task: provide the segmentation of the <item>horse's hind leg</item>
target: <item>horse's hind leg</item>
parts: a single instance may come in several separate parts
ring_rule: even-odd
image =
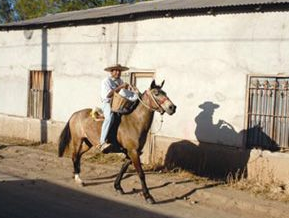
[[[77,152],[75,153],[73,153],[72,158],[73,165],[74,169],[74,179],[77,184],[83,185],[82,179],[81,181],[79,174],[80,174],[80,163],[81,155]]]
[[[72,159],[74,170],[74,179],[77,184],[84,185],[84,184],[79,175],[81,170],[80,163],[81,165],[81,157],[84,153],[90,149],[90,146],[85,143],[83,143],[84,141],[84,139],[80,139],[79,141],[75,142],[74,146],[75,145],[77,145],[74,150],[72,155]]]
[[[124,192],[122,188],[120,183],[124,174],[127,170],[129,166],[132,162],[130,159],[126,159],[125,163],[123,164],[119,173],[114,183],[114,187],[117,192],[121,194],[124,194]]]

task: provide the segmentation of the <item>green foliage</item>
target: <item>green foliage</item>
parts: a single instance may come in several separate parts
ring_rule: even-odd
[[[79,10],[91,8],[102,6],[102,0],[81,0],[83,1],[77,0],[60,0],[58,4],[58,8],[60,12],[64,12],[69,11]]]
[[[9,22],[13,21],[14,20],[13,13],[13,6],[14,0],[0,0],[0,23]]]
[[[29,19],[47,15],[48,14],[52,14],[62,12],[85,9],[102,6],[102,0],[17,0],[16,4],[16,8],[17,12],[19,15],[20,19]]]
[[[117,0],[103,0],[102,5],[103,6],[115,5],[119,4],[119,1]]]
[[[19,15],[20,19],[29,19],[42,16],[46,14],[51,3],[51,0],[45,1],[47,0],[18,0],[16,3],[16,7],[15,7]]]

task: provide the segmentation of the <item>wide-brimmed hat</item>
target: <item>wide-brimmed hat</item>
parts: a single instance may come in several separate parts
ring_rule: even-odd
[[[130,69],[129,68],[121,65],[122,64],[117,64],[112,66],[111,66],[104,69],[106,71],[110,72],[114,70],[126,71]]]
[[[207,101],[203,103],[204,104],[199,105],[199,108],[206,110],[210,109],[214,109],[219,108],[219,105],[218,104],[214,104],[214,103],[210,101]]]

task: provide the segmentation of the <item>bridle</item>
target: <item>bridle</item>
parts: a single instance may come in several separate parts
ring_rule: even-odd
[[[162,104],[168,100],[169,99],[165,97],[161,102],[158,102],[155,98],[150,89],[148,89],[148,91],[147,89],[143,95],[147,95],[149,100],[149,105],[148,105],[143,101],[139,95],[138,96],[139,101],[147,108],[152,111],[154,112],[157,111],[161,114],[163,114],[165,111],[163,107],[162,108]],[[153,107],[153,105],[154,103],[157,108]]]
[[[158,111],[161,115],[160,125],[157,131],[156,131],[153,133],[152,131],[151,134],[155,134],[161,130],[163,122],[163,115],[165,111],[161,105],[169,99],[167,97],[165,98],[159,103],[155,98],[151,91],[151,89],[146,90],[144,94],[142,95],[148,95],[149,101],[149,105],[148,105],[142,100],[140,95],[138,93],[140,93],[140,91],[135,87],[130,86],[133,88],[138,91],[137,95],[138,99],[142,105],[146,107],[148,109],[153,112]],[[157,107],[156,110],[152,105],[152,101]]]

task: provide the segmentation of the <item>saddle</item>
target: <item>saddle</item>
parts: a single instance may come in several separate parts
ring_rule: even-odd
[[[92,109],[90,113],[90,115],[94,121],[103,121],[104,119],[103,111],[99,108],[97,106],[94,110]]]
[[[126,149],[123,148],[118,142],[116,138],[116,133],[118,128],[120,124],[122,114],[123,115],[128,114],[132,112],[138,103],[139,102],[133,102],[133,104],[131,104],[129,108],[123,108],[117,112],[113,112],[115,115],[115,117],[112,125],[109,131],[107,138],[109,143],[111,143],[111,145],[107,151],[103,153],[126,153]],[[96,108],[91,110],[90,112],[90,116],[93,120],[97,122],[105,120],[104,119],[104,117],[103,112],[101,108],[96,107]]]

